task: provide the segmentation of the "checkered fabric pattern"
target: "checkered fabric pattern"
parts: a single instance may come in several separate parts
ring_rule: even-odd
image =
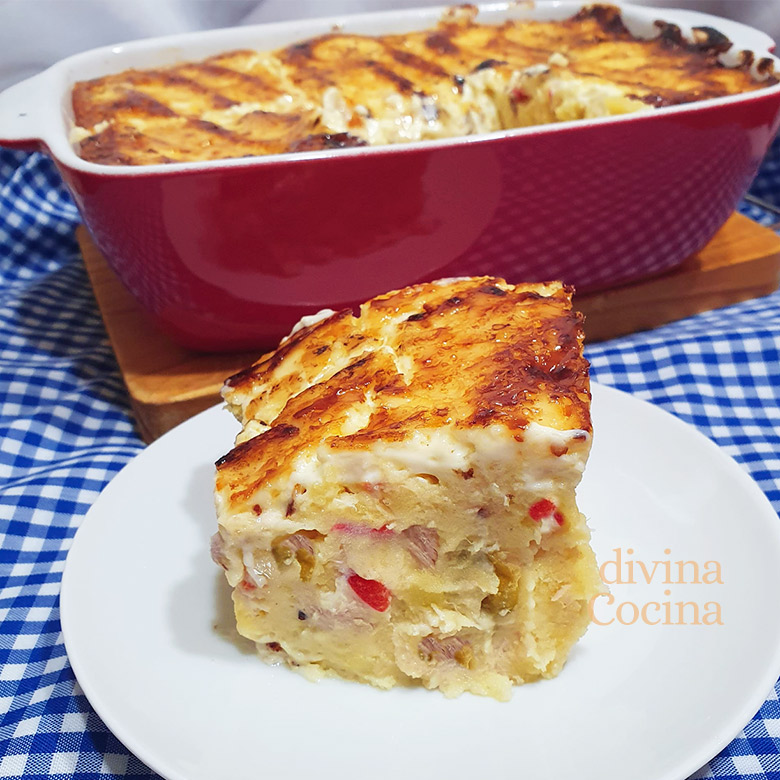
[[[58,595],[64,560],[77,527],[102,488],[143,446],[133,428],[127,398],[72,235],[79,217],[51,162],[44,157],[0,150],[0,565],[0,777],[37,779],[151,778],[156,776],[124,748],[91,709],[68,665],[59,624]],[[620,388],[667,409],[711,437],[748,470],[780,511],[780,293],[653,330],[589,347],[594,380]],[[737,738],[694,777],[750,780],[780,780],[780,685]],[[780,200],[780,141],[753,190],[765,200]],[[744,206],[745,213],[768,224],[778,218],[755,207]]]

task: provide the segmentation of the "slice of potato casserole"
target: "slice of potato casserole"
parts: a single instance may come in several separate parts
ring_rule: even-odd
[[[216,493],[219,529],[212,542],[212,556],[224,569],[231,585],[239,633],[255,641],[264,660],[286,663],[310,675],[332,674],[384,688],[418,682],[452,697],[465,691],[506,699],[513,684],[556,675],[589,623],[588,601],[601,587],[586,525],[574,499],[591,444],[588,368],[582,353],[581,317],[571,310],[571,290],[558,283],[513,285],[484,276],[423,284],[379,296],[353,311],[327,312],[303,322],[275,351],[227,381],[222,394],[243,426],[237,446],[217,462]]]

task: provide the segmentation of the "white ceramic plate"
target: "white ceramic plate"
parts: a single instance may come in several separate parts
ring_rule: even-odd
[[[236,428],[228,412],[214,408],[183,424],[146,449],[113,480],[91,510],[74,540],[63,579],[61,613],[67,651],[78,680],[94,708],[121,741],[151,767],[171,780],[286,778],[505,778],[604,780],[679,780],[700,767],[730,741],[758,709],[780,672],[780,614],[775,605],[780,586],[780,521],[763,494],[742,469],[699,433],[657,408],[611,389],[594,387],[595,444],[580,492],[580,505],[590,519],[597,556],[602,563],[622,555],[624,580],[630,577],[626,561],[634,561],[634,583],[612,584],[613,605],[599,602],[594,612],[602,623],[615,618],[618,604],[636,604],[649,620],[664,619],[667,601],[674,622],[679,601],[693,602],[712,619],[717,602],[723,625],[651,625],[640,618],[633,624],[592,625],[558,678],[520,687],[509,704],[467,695],[453,701],[424,690],[381,691],[332,679],[314,685],[287,669],[267,667],[254,657],[252,645],[234,635],[228,588],[209,556],[209,538],[215,528],[211,489],[213,461],[229,449]],[[666,561],[694,561],[711,580],[719,567],[723,583],[675,584],[680,572],[671,565],[671,583],[666,583]],[[624,606],[620,616],[630,621],[635,608]],[[683,578],[692,579],[694,566],[686,564]],[[652,577],[646,584],[639,561]],[[614,580],[615,563],[604,570]]]

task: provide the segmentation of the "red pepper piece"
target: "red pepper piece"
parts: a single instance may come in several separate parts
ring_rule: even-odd
[[[251,578],[246,570],[244,570],[244,574],[241,581],[239,582],[238,587],[240,590],[246,593],[250,593],[256,590],[257,586]]]
[[[370,607],[376,611],[383,612],[387,610],[390,604],[391,596],[391,592],[379,581],[362,578],[358,575],[354,573],[348,577],[348,584],[359,598]]]
[[[512,90],[510,94],[511,100],[515,103],[525,103],[530,102],[531,98],[525,91],[518,87]]]
[[[548,499],[541,499],[530,506],[529,511],[529,515],[534,521],[539,522],[544,518],[557,512],[557,508],[555,504]]]

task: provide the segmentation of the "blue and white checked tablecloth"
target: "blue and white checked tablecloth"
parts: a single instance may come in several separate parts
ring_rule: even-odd
[[[125,749],[95,714],[77,684],[66,657],[59,622],[59,585],[65,558],[76,529],[103,487],[144,446],[135,432],[125,391],[73,237],[79,216],[48,158],[0,149],[0,778],[150,778],[156,776]],[[707,313],[652,331],[589,347],[593,378],[658,404],[710,436],[750,472],[774,505],[780,511],[780,294]],[[742,733],[694,777],[780,780],[780,684]],[[752,191],[759,197],[780,206],[780,142],[778,138]],[[767,212],[744,203],[742,211],[768,225],[779,218]]]

